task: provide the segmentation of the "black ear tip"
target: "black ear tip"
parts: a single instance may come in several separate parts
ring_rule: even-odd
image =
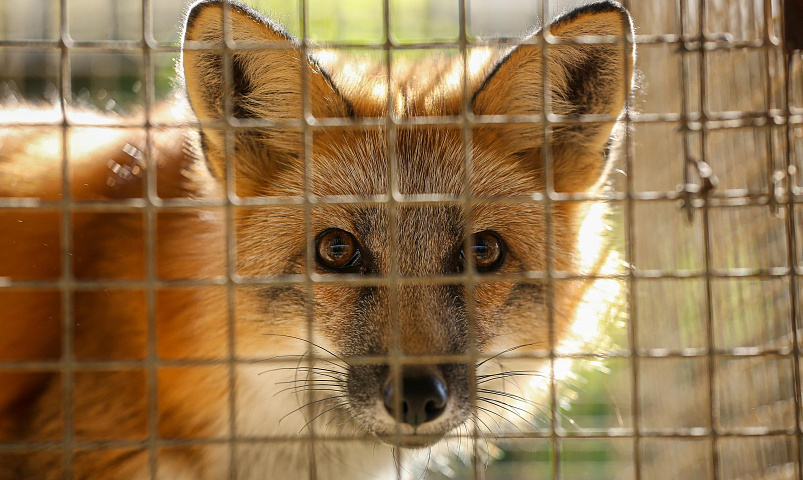
[[[608,13],[619,13],[622,17],[622,21],[628,31],[632,31],[633,25],[631,17],[627,9],[620,3],[614,0],[604,0],[580,6],[574,9],[552,22],[552,25],[556,25],[571,22],[583,16]]]
[[[219,5],[224,2],[220,0],[199,0],[189,6],[187,13],[185,25],[186,25],[185,29],[188,30],[192,28],[195,22],[201,13],[207,8],[214,5]]]
[[[627,24],[632,24],[632,19],[630,14],[627,8],[622,4],[617,1],[613,0],[605,0],[597,3],[599,6],[599,13],[610,12],[616,12],[620,13]],[[593,6],[594,4],[590,4]]]
[[[210,8],[214,8],[221,9],[223,5],[229,5],[232,14],[243,15],[258,23],[266,26],[281,38],[291,41],[295,41],[293,37],[280,25],[274,22],[264,15],[248,6],[233,0],[197,0],[188,7],[186,18],[184,33],[185,39],[192,30],[203,12]]]
[[[605,0],[599,3],[605,4],[608,12],[617,12],[621,14],[628,24],[632,24],[632,18],[627,8],[622,4],[617,1],[613,0]]]
[[[248,12],[252,11],[248,7],[238,2],[231,0],[197,0],[188,7],[186,18],[186,26],[185,30],[188,30],[192,28],[195,22],[202,12],[211,7],[219,7],[225,4],[232,5],[230,6],[242,11]]]
[[[619,11],[617,12],[627,13],[627,9],[620,3],[614,0],[603,0],[578,7],[577,10],[584,11],[591,13],[603,13],[612,12]]]

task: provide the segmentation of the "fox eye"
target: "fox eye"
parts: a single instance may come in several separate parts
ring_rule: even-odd
[[[504,260],[504,245],[501,239],[495,232],[489,231],[483,231],[472,235],[473,241],[470,247],[470,258],[476,269],[481,272],[486,272],[498,269],[502,264]],[[465,252],[461,252],[464,258],[466,257]]]
[[[330,229],[321,233],[318,237],[316,243],[317,258],[320,263],[327,267],[338,270],[347,269],[358,265],[360,260],[360,252],[358,244],[353,235],[341,229]]]

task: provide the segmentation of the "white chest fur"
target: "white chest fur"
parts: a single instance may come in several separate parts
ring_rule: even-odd
[[[392,479],[397,477],[391,449],[357,430],[348,422],[349,414],[334,418],[345,410],[337,408],[321,416],[310,425],[308,423],[312,417],[341,403],[340,391],[315,390],[314,408],[299,408],[311,400],[307,393],[293,388],[303,383],[303,374],[296,370],[298,361],[279,364],[263,364],[238,366],[236,380],[235,421],[236,437],[243,440],[234,447],[237,480],[275,479],[299,479],[314,478],[324,480]],[[209,480],[223,478],[215,467],[211,466]],[[332,388],[324,377],[314,388]]]

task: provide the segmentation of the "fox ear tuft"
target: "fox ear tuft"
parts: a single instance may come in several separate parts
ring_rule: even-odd
[[[298,42],[279,26],[248,7],[229,0],[203,0],[190,7],[187,18],[182,49],[183,74],[189,100],[198,118],[202,120],[221,120],[229,114],[231,118],[282,120],[303,118],[302,64],[307,68],[308,94],[311,113],[317,117],[350,116],[349,106],[326,74],[310,56],[303,62]],[[286,154],[298,149],[298,139],[280,128],[264,129],[257,135],[235,135],[235,147],[277,155]],[[205,151],[214,173],[220,178],[225,170],[223,159],[210,157],[223,157],[225,135],[221,129],[204,128],[203,133]],[[265,145],[242,145],[257,136]]]
[[[544,102],[544,76],[548,84],[550,101],[549,113],[564,116],[595,115],[608,116],[610,121],[580,122],[574,118],[552,124],[552,142],[554,185],[556,191],[585,191],[597,184],[605,170],[605,153],[615,121],[622,111],[632,84],[634,53],[633,46],[611,42],[611,38],[623,39],[633,31],[630,16],[622,6],[612,1],[604,1],[580,7],[548,25],[548,33],[560,40],[580,40],[576,43],[560,43],[547,45],[545,72],[543,50],[539,44],[523,44],[512,50],[496,67],[473,95],[474,113],[486,115],[526,115],[542,113]],[[531,123],[505,126],[502,133],[508,145],[519,155],[539,157],[534,159],[539,162],[543,143],[543,129]],[[596,44],[593,37],[611,37],[598,39]],[[538,33],[529,39],[536,40]]]

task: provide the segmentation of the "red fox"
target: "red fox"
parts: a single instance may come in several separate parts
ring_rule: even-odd
[[[0,130],[0,414],[0,448],[0,479],[43,478],[139,479],[304,478],[395,478],[394,454],[377,444],[413,449],[431,446],[487,411],[476,392],[514,372],[491,373],[482,358],[509,349],[534,355],[565,335],[587,283],[545,281],[545,271],[577,271],[579,227],[586,210],[582,203],[537,201],[548,188],[560,193],[595,193],[605,184],[617,122],[631,88],[634,51],[623,39],[633,32],[630,17],[622,6],[609,0],[577,8],[546,27],[557,40],[544,49],[536,34],[514,48],[469,46],[467,53],[424,60],[396,59],[372,62],[302,45],[269,19],[241,4],[220,0],[195,2],[187,15],[180,72],[187,93],[155,109],[150,127],[9,125]],[[36,109],[5,111],[15,121],[37,117]],[[468,115],[482,116],[468,127],[456,120]],[[545,99],[554,117],[541,121]],[[603,43],[582,43],[591,36],[606,36]]]

